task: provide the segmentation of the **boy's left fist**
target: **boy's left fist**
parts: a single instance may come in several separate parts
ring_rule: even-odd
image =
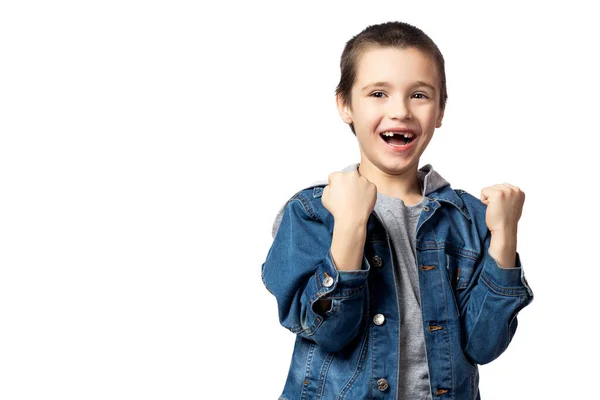
[[[525,193],[515,186],[505,182],[503,183],[483,188],[481,192],[480,200],[487,205],[486,214],[486,224],[491,233],[504,231],[509,232],[516,233],[518,221],[520,219],[525,198]]]

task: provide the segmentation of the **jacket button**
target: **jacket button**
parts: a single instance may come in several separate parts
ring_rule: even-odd
[[[373,319],[374,323],[379,326],[383,324],[385,320],[385,319],[384,315],[380,314],[376,314]]]
[[[328,287],[332,286],[334,280],[333,279],[331,276],[327,276],[323,281],[323,285],[326,287]]]
[[[383,265],[383,259],[377,255],[374,255],[372,259],[372,263],[377,267],[382,267]]]
[[[385,391],[389,386],[388,381],[384,378],[382,378],[377,381],[377,383],[378,389],[381,391]]]

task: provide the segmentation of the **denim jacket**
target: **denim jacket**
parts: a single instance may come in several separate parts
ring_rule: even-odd
[[[399,359],[402,355],[399,343],[398,287],[389,235],[374,210],[369,217],[361,269],[356,271],[338,271],[330,252],[334,223],[333,215],[322,205],[321,195],[329,180],[322,180],[300,190],[281,207],[273,225],[273,241],[261,270],[263,284],[276,297],[280,324],[297,335],[286,382],[279,400],[327,399],[396,399]],[[533,300],[533,293],[526,280],[517,251],[514,268],[502,268],[488,252],[491,236],[485,222],[486,205],[466,191],[445,184],[428,193],[417,224],[416,241],[416,265],[419,275],[420,299],[431,390],[433,399],[480,399],[478,364],[490,363],[505,351],[517,330],[517,313]],[[314,305],[318,299],[331,299],[331,308],[323,312]],[[428,164],[419,170],[427,172],[433,168]],[[386,323],[376,320],[382,313]]]

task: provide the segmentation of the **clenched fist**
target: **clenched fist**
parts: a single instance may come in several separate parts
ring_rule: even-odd
[[[518,187],[505,182],[502,184],[496,184],[482,189],[480,199],[483,203],[487,205],[486,214],[486,224],[489,230],[494,233],[505,231],[516,233],[518,222],[521,216],[526,194]]]
[[[377,187],[357,171],[342,172],[338,171],[329,174],[328,178],[329,184],[323,189],[322,202],[325,208],[333,215],[335,220],[365,222],[367,221],[375,205],[377,196]]]

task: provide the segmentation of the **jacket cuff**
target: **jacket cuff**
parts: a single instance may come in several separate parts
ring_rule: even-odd
[[[330,249],[323,262],[319,265],[311,279],[313,284],[309,286],[309,296],[311,303],[324,296],[329,297],[343,298],[352,296],[361,290],[366,283],[370,269],[370,266],[363,253],[362,266],[360,270],[350,271],[341,271],[336,268],[331,251]]]
[[[320,289],[322,292],[322,296],[348,297],[354,294],[363,287],[367,280],[370,269],[370,266],[363,253],[363,258],[360,270],[344,271],[346,270],[338,270],[336,266],[330,248],[323,264],[322,268],[317,271],[320,279],[316,279],[320,284]],[[329,275],[334,281],[326,279]]]
[[[310,278],[306,289],[303,294],[304,299],[309,306],[307,314],[303,317],[302,326],[307,334],[313,334],[325,319],[314,311],[312,307],[315,302],[321,298],[332,298],[338,301],[351,297],[362,291],[367,279],[370,270],[370,266],[363,254],[363,262],[361,270],[353,271],[338,271],[336,267],[330,249],[324,260],[317,268],[315,272]]]
[[[533,293],[525,277],[523,268],[520,259],[520,254],[516,252],[515,266],[512,268],[507,268],[500,266],[496,259],[491,256],[488,249],[485,250],[483,271],[482,272],[482,279],[491,290],[501,295],[514,296],[518,296],[527,295],[532,297]]]

